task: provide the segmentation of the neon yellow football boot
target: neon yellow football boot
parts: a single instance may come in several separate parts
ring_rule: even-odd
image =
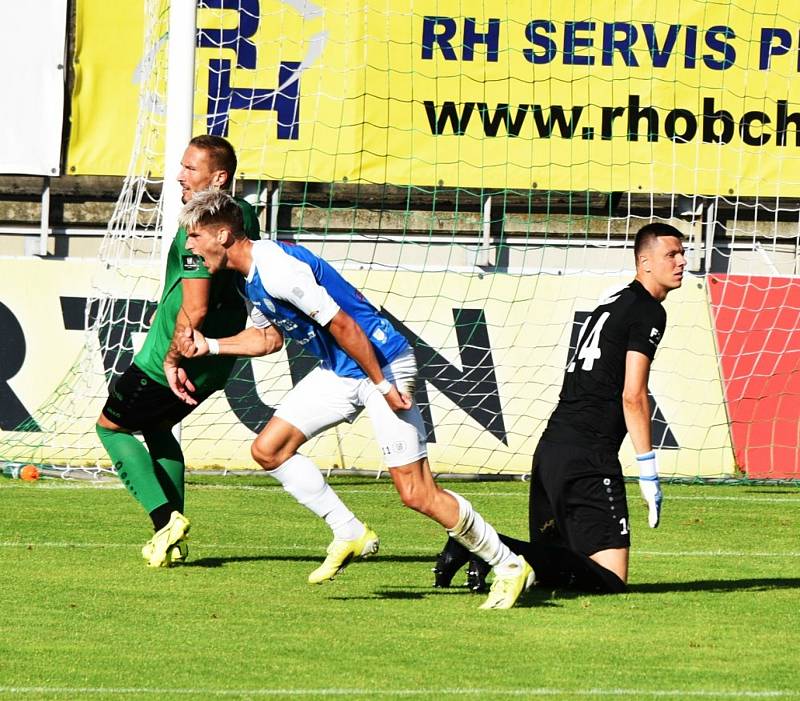
[[[171,563],[170,554],[173,549],[180,541],[184,540],[190,529],[190,522],[179,511],[173,511],[168,524],[158,531],[148,543],[142,548],[142,555],[145,556],[147,550],[149,550],[147,561],[149,567],[168,567]]]
[[[535,576],[533,570],[524,559],[520,557],[523,566],[516,572],[509,575],[500,576],[496,574],[486,601],[481,605],[479,609],[509,609],[513,607],[520,595],[534,584]]]
[[[168,553],[167,558],[169,562],[167,566],[183,564],[188,558],[189,548],[186,536],[171,547]],[[151,538],[143,547],[141,551],[143,559],[148,562],[152,556],[154,544]]]
[[[365,524],[365,532],[360,538],[353,540],[333,540],[327,548],[327,556],[322,565],[308,575],[308,584],[319,584],[327,580],[332,580],[338,574],[343,571],[353,558],[364,558],[377,553],[379,548],[379,539],[376,533]]]

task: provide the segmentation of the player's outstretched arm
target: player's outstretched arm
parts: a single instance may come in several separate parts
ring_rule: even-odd
[[[176,340],[176,354],[165,358],[164,369],[170,388],[176,396],[192,407],[198,403],[192,396],[195,388],[188,378],[184,369],[178,364],[182,358],[193,358],[211,355],[220,355],[246,357],[258,357],[275,352],[283,347],[283,336],[274,326],[264,328],[249,327],[235,336],[219,339],[206,338],[199,330],[187,326]]]
[[[250,327],[233,336],[219,339],[207,338],[198,329],[192,329],[181,338],[179,346],[181,356],[189,358],[210,355],[218,355],[244,357],[259,357],[273,353],[281,349],[283,345],[283,337],[280,331],[274,326],[264,328]]]
[[[394,385],[386,387],[387,383],[371,343],[358,323],[344,311],[340,309],[328,324],[328,329],[341,348],[356,361],[375,385],[379,387],[384,395],[389,406],[395,411],[410,408],[412,404],[409,396],[400,393]]]
[[[648,523],[651,528],[656,528],[660,521],[660,515],[663,497],[658,476],[655,453],[652,449],[651,420],[647,386],[651,361],[647,356],[636,351],[628,351],[626,357],[625,379],[622,398],[623,411],[627,429],[637,455],[637,464],[639,468],[639,483],[641,495],[648,507]]]

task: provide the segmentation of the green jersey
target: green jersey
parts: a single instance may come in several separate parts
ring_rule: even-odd
[[[162,364],[172,341],[177,318],[183,302],[182,279],[211,278],[211,283],[207,314],[201,326],[204,335],[213,338],[227,337],[238,333],[244,329],[247,316],[245,304],[236,287],[236,271],[222,270],[212,276],[208,271],[201,257],[195,255],[186,249],[187,233],[182,226],[178,231],[170,247],[167,261],[164,290],[142,348],[134,358],[134,363],[151,378],[163,385],[168,385]],[[199,394],[208,394],[224,387],[235,362],[233,357],[206,356],[196,359],[184,359],[181,364]],[[256,240],[260,238],[258,221],[252,206],[237,197],[236,201],[242,210],[245,232],[250,239]]]

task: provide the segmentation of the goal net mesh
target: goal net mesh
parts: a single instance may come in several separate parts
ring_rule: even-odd
[[[526,474],[537,441],[558,398],[562,377],[583,320],[604,293],[633,279],[633,236],[648,221],[666,221],[683,230],[689,263],[684,285],[665,301],[669,322],[650,377],[653,434],[663,474],[675,477],[792,477],[800,473],[797,409],[800,399],[799,199],[797,77],[788,52],[793,37],[779,29],[789,23],[776,3],[680,3],[648,13],[627,3],[476,3],[357,1],[199,0],[193,132],[223,135],[235,145],[240,161],[235,192],[255,204],[265,237],[301,244],[326,258],[392,319],[414,346],[421,374],[415,398],[424,413],[433,472],[485,476]],[[139,120],[130,168],[100,252],[90,299],[64,298],[85,329],[85,346],[58,390],[21,429],[0,435],[3,458],[53,466],[69,475],[112,470],[93,429],[111,383],[130,363],[149,326],[159,288],[168,1],[146,0]],[[315,365],[291,342],[277,356],[238,361],[228,385],[183,422],[180,439],[190,468],[254,469],[248,447],[286,392]],[[366,417],[310,440],[304,450],[323,468],[381,472],[382,463]],[[633,448],[625,442],[621,461],[629,470]]]

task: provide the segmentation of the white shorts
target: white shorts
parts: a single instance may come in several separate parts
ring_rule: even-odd
[[[317,367],[290,390],[276,410],[275,416],[295,426],[309,439],[327,429],[344,422],[352,423],[365,408],[373,425],[373,429],[387,467],[398,467],[413,463],[427,455],[425,428],[419,409],[414,403],[409,410],[394,412],[372,382],[368,378],[360,379],[340,377],[332,371]],[[413,350],[409,349],[382,369],[385,377],[403,393],[413,397],[417,372]]]

